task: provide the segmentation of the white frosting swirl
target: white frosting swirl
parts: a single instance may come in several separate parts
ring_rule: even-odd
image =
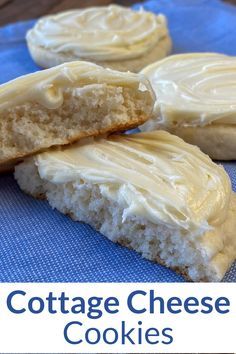
[[[116,5],[111,5],[106,7],[94,7],[63,12],[58,14],[41,18],[36,24],[33,29],[28,32],[27,36],[27,40],[34,45],[40,46],[56,53],[66,53],[82,59],[88,59],[101,61],[105,60],[114,61],[124,59],[136,58],[144,54],[151,49],[164,37],[168,35],[166,20],[163,15],[158,15],[142,10],[136,11]]]
[[[80,61],[76,61],[74,62],[66,63],[52,68],[27,75],[18,78],[0,86],[0,112],[4,110],[29,101],[39,103],[49,109],[55,109],[61,106],[64,98],[63,94],[66,90],[94,84],[107,84],[112,86],[131,87],[135,90],[146,91],[148,90],[152,92],[150,84],[144,75],[131,73],[124,73],[104,68],[92,63]]]
[[[186,143],[181,139],[164,131],[154,131],[154,132],[126,135],[117,135],[111,136],[107,139],[102,138],[78,143],[70,147],[57,151],[48,152],[38,155],[35,159],[41,178],[54,183],[61,183],[74,182],[79,179],[98,185],[102,194],[116,201],[124,207],[125,211],[123,216],[124,220],[128,215],[135,215],[143,217],[154,223],[163,223],[175,228],[192,231],[194,235],[205,231],[222,224],[226,218],[228,211],[231,193],[231,186],[230,181],[223,168],[213,163],[208,156],[202,153],[198,148]]]
[[[224,55],[212,53],[193,53],[187,54],[174,55],[150,65],[141,71],[149,78],[157,97],[154,113],[153,122],[158,123],[159,127],[194,126],[202,126],[210,124],[236,124],[236,57],[232,57]],[[152,120],[144,125],[152,125]],[[155,128],[158,125],[154,124]]]

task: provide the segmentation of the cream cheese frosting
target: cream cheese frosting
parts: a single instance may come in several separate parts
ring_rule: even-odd
[[[162,39],[168,35],[166,19],[164,15],[156,15],[152,13],[144,11],[142,8],[138,11],[116,5],[112,5],[105,7],[95,7],[73,10],[41,18],[31,30],[27,34],[27,40],[33,44],[50,50],[56,53],[65,53],[73,55],[82,59],[86,59],[102,61],[106,60],[111,61],[136,58],[143,55],[150,50]]]
[[[153,118],[143,126],[153,128],[164,128],[196,126],[203,126],[211,124],[226,124],[224,125],[236,124],[236,57],[233,57],[215,53],[192,53],[171,56],[165,59],[150,65],[141,71],[148,77],[157,96]]]
[[[152,90],[148,81],[142,74],[124,73],[104,68],[92,63],[80,61],[73,62],[67,63],[45,70],[36,72],[32,74],[26,75],[18,78],[0,86],[0,112],[26,102],[33,101],[40,104],[49,109],[55,109],[61,106],[64,98],[63,94],[68,88],[71,89],[81,87],[88,85],[101,84],[107,84],[113,86],[130,87],[137,90],[143,91]]]
[[[34,158],[41,178],[56,184],[62,184],[79,180],[98,185],[102,195],[116,201],[124,207],[123,220],[130,214],[143,217],[154,223],[162,223],[174,228],[191,231],[193,235],[199,235],[207,230],[211,230],[223,223],[227,216],[231,195],[231,185],[228,176],[222,167],[213,163],[208,156],[202,153],[198,148],[186,143],[181,139],[164,131],[154,131],[154,132],[125,135],[113,135],[106,139],[100,138],[85,140],[69,147],[54,151],[42,153]]]

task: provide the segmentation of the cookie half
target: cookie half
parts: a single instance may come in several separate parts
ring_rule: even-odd
[[[149,260],[156,261],[176,270],[193,281],[220,281],[236,257],[236,198],[231,188],[231,184],[228,176],[222,167],[215,164],[198,148],[186,143],[180,138],[163,131],[127,135],[114,135],[107,138],[98,138],[82,141],[70,147],[51,152],[47,152],[27,159],[15,168],[15,177],[19,185],[25,192],[37,197],[46,197],[52,207],[71,216],[74,220],[86,222],[111,240],[133,249]]]
[[[71,143],[83,137],[96,135],[129,129],[137,126],[149,118],[153,108],[154,96],[148,80],[141,75],[110,70],[91,63],[78,61],[64,64],[60,66],[21,77],[0,86],[0,134],[1,138],[0,151],[0,165],[1,169],[8,167],[18,159],[56,145],[62,145]]]

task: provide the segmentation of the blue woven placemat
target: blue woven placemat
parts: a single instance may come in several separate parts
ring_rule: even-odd
[[[160,265],[154,264],[141,258],[138,254],[114,244],[88,226],[83,224],[74,222],[50,208],[47,202],[35,200],[21,192],[11,175],[0,176],[0,282],[29,282],[94,282],[98,281],[121,282],[178,282],[185,281],[182,277]],[[236,55],[236,7],[222,3],[217,0],[159,0],[142,3],[143,8],[156,12],[162,12],[168,17],[170,30],[174,45],[174,52],[205,51],[214,51]],[[27,50],[24,39],[26,30],[33,26],[34,20],[6,26],[0,29],[0,56],[1,60],[0,77],[0,84],[18,76],[35,71],[39,69],[32,61]],[[236,163],[224,163],[224,165],[231,178],[234,190],[236,191]],[[225,277],[225,281],[231,282],[236,281],[236,263]]]

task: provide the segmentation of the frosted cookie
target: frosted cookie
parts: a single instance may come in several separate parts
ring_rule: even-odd
[[[86,136],[90,136],[124,130],[137,126],[149,118],[153,109],[154,97],[149,82],[141,74],[123,73],[104,68],[91,63],[78,61],[69,63],[43,71],[21,77],[0,86],[0,169],[2,170],[17,159],[53,146],[67,144]]]
[[[75,220],[86,222],[113,241],[134,249],[147,259],[159,262],[180,272],[194,281],[220,281],[236,257],[236,198],[231,189],[231,184],[228,176],[222,167],[215,164],[195,146],[186,143],[180,138],[163,131],[152,132],[129,135],[115,135],[108,138],[97,138],[83,141],[61,150],[43,153],[27,159],[15,168],[15,177],[22,190],[37,197],[45,195],[51,206],[65,214],[69,214]]]
[[[174,55],[149,66],[142,71],[150,80],[157,97],[153,117],[140,128],[144,131],[159,129],[165,129],[181,137],[188,142],[197,145],[212,158],[225,160],[236,159],[236,57],[232,57],[213,53],[193,53],[187,54]]]
[[[164,15],[157,15],[147,12],[142,9],[138,11],[116,5],[112,5],[104,7],[93,7],[73,10],[41,18],[32,29],[28,32],[26,37],[30,53],[35,62],[40,66],[47,68],[66,62],[77,60],[87,60],[103,66],[122,71],[130,71],[137,72],[149,64],[168,55],[171,49],[171,40],[168,31],[166,19]]]

